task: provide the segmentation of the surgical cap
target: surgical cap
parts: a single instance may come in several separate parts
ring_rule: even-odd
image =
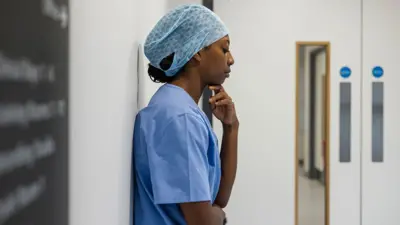
[[[165,15],[155,26],[146,39],[144,47],[144,53],[150,62],[151,65],[164,71],[167,76],[171,77],[177,74],[192,57],[203,48],[212,44],[225,36],[229,33],[228,29],[217,15],[207,8],[201,5],[193,4],[185,4],[174,9]],[[174,57],[170,68],[166,70],[162,69],[160,65],[162,60],[173,53]]]

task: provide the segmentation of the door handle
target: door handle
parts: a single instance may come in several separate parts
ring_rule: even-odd
[[[371,132],[372,150],[371,152],[372,162],[381,163],[384,159],[384,83],[379,81],[373,81],[372,84],[372,96],[371,105],[372,111],[371,126]]]
[[[351,162],[351,104],[352,106],[351,97],[351,82],[341,82],[339,90],[340,94],[339,107],[340,112],[339,125],[339,162],[344,163]]]

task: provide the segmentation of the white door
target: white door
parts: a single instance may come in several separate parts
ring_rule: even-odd
[[[362,134],[362,185],[361,189],[362,197],[361,205],[362,209],[362,225],[400,225],[400,112],[400,86],[400,4],[400,0],[363,0],[363,43],[362,114],[361,130]],[[383,74],[379,79],[373,76],[374,67],[381,67],[375,69],[375,74]]]

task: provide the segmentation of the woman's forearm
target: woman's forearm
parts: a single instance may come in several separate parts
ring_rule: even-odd
[[[230,197],[235,179],[236,175],[237,165],[237,153],[238,139],[239,121],[231,125],[223,125],[223,135],[220,155],[221,159],[221,167],[222,173],[219,191],[216,199],[215,203],[222,208],[226,207]]]

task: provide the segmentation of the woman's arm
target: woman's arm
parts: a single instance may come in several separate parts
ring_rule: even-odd
[[[221,165],[222,175],[218,194],[216,199],[215,204],[224,209],[227,206],[232,190],[236,175],[237,165],[237,152],[238,138],[239,122],[237,121],[230,125],[223,125],[223,136],[220,156],[221,158]]]
[[[186,221],[187,225],[220,225],[224,224],[225,214],[225,213],[220,207],[211,205],[210,202],[193,202],[191,203],[184,203],[180,204],[180,207]]]

